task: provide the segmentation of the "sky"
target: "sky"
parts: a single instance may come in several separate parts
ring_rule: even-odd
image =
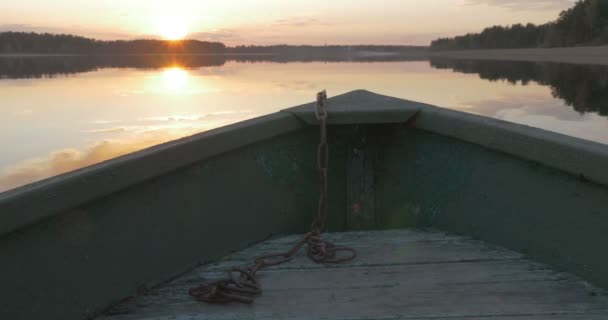
[[[16,1],[0,0],[0,31],[26,31],[76,34],[106,40],[114,39],[159,38],[171,39],[184,38],[225,42],[229,45],[256,44],[373,44],[427,45],[435,38],[479,31],[487,26],[529,22],[542,23],[555,19],[560,11],[573,5],[574,0],[328,0],[295,1],[291,0],[173,0],[169,1],[147,0],[24,0]]]

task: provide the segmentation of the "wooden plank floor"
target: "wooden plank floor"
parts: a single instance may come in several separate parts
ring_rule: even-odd
[[[570,275],[555,272],[540,264],[526,260],[517,253],[468,239],[436,232],[400,230],[396,231],[359,232],[329,234],[327,238],[338,244],[357,248],[358,258],[351,263],[325,266],[311,263],[302,252],[294,261],[262,271],[259,277],[265,293],[252,305],[235,304],[220,306],[200,303],[187,296],[188,289],[206,279],[215,279],[224,275],[224,270],[230,267],[249,263],[253,257],[265,253],[286,251],[299,236],[290,236],[267,241],[227,257],[219,262],[201,267],[145,295],[131,300],[113,309],[114,314],[100,317],[104,320],[217,319],[403,319],[489,319],[493,320],[608,319],[608,296]]]

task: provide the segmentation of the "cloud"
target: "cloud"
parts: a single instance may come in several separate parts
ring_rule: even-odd
[[[7,169],[0,177],[0,192],[8,190],[47,178],[51,177],[92,165],[114,158],[186,136],[193,134],[200,131],[205,131],[201,128],[195,129],[191,128],[184,130],[162,130],[152,131],[140,134],[135,138],[124,140],[104,140],[89,146],[83,150],[69,149],[64,149],[55,151],[41,158],[28,160]]]
[[[278,19],[274,21],[274,25],[282,26],[295,27],[303,27],[323,25],[327,25],[328,23],[315,18],[309,17],[293,17],[289,18]]]
[[[96,120],[91,123],[96,124],[106,124],[119,123],[122,121],[120,120]]]
[[[125,132],[129,129],[125,127],[113,127],[111,128],[107,128],[91,130],[84,131],[87,133],[114,133]]]
[[[4,25],[0,25],[0,31],[2,32],[6,31],[23,32],[54,32],[61,31],[64,29],[54,28],[47,28],[35,27],[30,25],[24,24],[2,24]]]
[[[71,148],[57,150],[39,158],[27,160],[10,167],[0,172],[0,192],[2,192],[44,179],[72,171],[150,147],[218,127],[251,118],[258,115],[251,110],[226,110],[201,114],[192,114],[172,115],[142,118],[137,121],[142,125],[119,126],[112,126],[85,131],[86,133],[119,135],[118,139],[108,139],[97,142],[79,150]],[[94,124],[107,124],[117,122],[110,120],[97,120]]]
[[[229,29],[219,29],[211,31],[191,33],[188,38],[196,40],[207,41],[211,41],[228,42],[233,41],[242,40],[242,37],[235,30]]]
[[[557,99],[547,99],[546,94],[530,94],[520,93],[518,94],[509,94],[498,98],[473,101],[469,102],[460,107],[466,111],[497,118],[504,118],[500,115],[507,114],[514,115],[513,110],[518,110],[517,114],[521,116],[538,116],[549,117],[561,121],[571,123],[585,121],[584,117],[570,107],[566,106],[563,102]]]
[[[284,89],[290,91],[306,92],[310,92],[315,90],[318,89],[318,84],[308,81],[298,80],[300,81],[274,81],[274,82],[279,88]]]
[[[19,116],[28,116],[34,114],[34,111],[30,109],[24,109],[22,110],[17,110],[13,112],[14,115]]]
[[[561,9],[565,9],[572,6],[575,2],[572,0],[467,0],[467,5],[486,5],[506,8],[514,10],[538,10]]]
[[[227,110],[225,111],[221,111],[209,113],[199,117],[198,120],[226,120],[230,121],[233,119],[238,119],[240,120],[252,117],[254,116],[254,112],[251,110],[241,110],[237,111],[231,110]]]
[[[226,121],[231,122],[242,120],[252,117],[254,114],[252,110],[226,110],[220,111],[207,113],[203,114],[180,114],[163,116],[159,116],[147,117],[138,119],[138,121],[145,122],[155,122],[166,123],[170,126],[172,122],[182,122],[195,121],[202,120],[200,121],[215,120],[217,119]]]

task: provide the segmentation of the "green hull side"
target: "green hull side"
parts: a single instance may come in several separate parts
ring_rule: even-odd
[[[0,195],[0,256],[9,262],[0,263],[0,319],[81,319],[91,316],[110,304],[166,280],[198,264],[262,240],[271,235],[306,231],[316,210],[319,189],[316,162],[318,132],[310,104],[162,145]],[[605,146],[539,130],[357,90],[329,101],[335,112],[330,114],[330,231],[410,227],[433,227],[468,235],[525,253],[535,259],[581,276],[608,289],[608,261],[602,244],[608,243],[608,171],[604,170],[608,155]]]
[[[233,250],[239,249],[273,235],[305,231],[316,212],[318,192],[318,179],[315,156],[318,133],[314,126],[223,154],[209,159],[139,183],[123,190],[56,214],[50,218],[0,238],[0,256],[4,258],[0,266],[0,319],[82,319],[96,314],[100,309],[187,270],[189,266],[215,259]],[[345,149],[333,145],[330,163],[330,209],[332,213],[329,229],[337,231],[344,227],[344,175]]]
[[[379,228],[423,227],[427,226],[466,235],[503,246],[525,254],[536,260],[575,274],[604,288],[608,288],[608,255],[604,254],[608,236],[608,188],[564,172],[463,141],[425,131],[396,126],[389,130],[385,127],[373,129],[369,140],[377,141],[379,150],[374,161],[376,217]]]

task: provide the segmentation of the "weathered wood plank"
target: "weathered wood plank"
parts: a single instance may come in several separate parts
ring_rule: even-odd
[[[146,295],[124,304],[115,310],[125,314],[102,318],[108,320],[196,319],[349,319],[354,320],[381,319],[402,320],[409,319],[491,319],[512,320],[521,319],[544,320],[587,319],[594,320],[608,318],[608,299],[593,288],[570,275],[551,271],[542,265],[522,259],[519,254],[503,249],[488,246],[479,242],[434,232],[426,233],[415,231],[359,232],[327,235],[333,240],[339,240],[358,249],[359,255],[357,261],[341,266],[325,266],[309,263],[305,256],[301,255],[285,265],[262,271],[259,277],[265,291],[253,305],[214,306],[199,303],[188,297],[187,290],[202,281],[220,278],[226,267],[247,262],[252,257],[273,250],[284,251],[297,236],[274,239],[234,254],[218,263],[204,266]]]
[[[427,242],[441,241],[461,239],[466,239],[462,237],[434,230],[428,230],[406,229],[404,230],[385,230],[381,232],[359,231],[344,232],[323,234],[325,239],[345,245],[378,244],[385,244]],[[270,239],[246,250],[254,250],[263,246],[273,246],[281,244],[290,244],[300,239],[302,235],[297,235],[283,235]]]
[[[270,269],[335,268],[344,268],[368,266],[414,264],[449,263],[480,261],[501,261],[521,259],[521,255],[511,251],[483,246],[480,246],[477,241],[457,239],[437,242],[430,242],[391,244],[344,243],[346,245],[350,246],[357,250],[358,256],[354,261],[336,265],[319,265],[303,257],[306,255],[304,248],[297,256],[303,259],[295,259],[287,264],[267,268]],[[234,254],[224,260],[211,264],[204,271],[210,271],[225,270],[237,265],[248,264],[258,255],[287,251],[292,244],[286,245],[279,245],[270,247],[265,250],[246,250]],[[343,243],[336,242],[339,246]]]
[[[198,315],[198,319],[234,319],[236,314],[239,318],[271,318],[275,316],[279,318],[310,319],[367,319],[392,317],[447,317],[468,315],[472,317],[485,316],[550,314],[551,313],[580,313],[588,311],[608,311],[605,301],[600,298],[582,294],[579,289],[571,291],[569,285],[554,281],[495,283],[429,288],[412,288],[396,284],[390,287],[356,288],[309,290],[295,289],[268,291],[252,305],[209,306],[184,298],[168,301],[162,295],[160,299],[150,299],[137,306],[137,313],[124,319],[145,319],[149,316],[168,315]]]
[[[420,265],[387,266],[354,268],[348,270],[330,269],[272,270],[261,272],[259,278],[264,284],[265,292],[275,291],[298,290],[350,289],[355,288],[364,290],[368,288],[388,288],[398,286],[414,290],[422,288],[437,290],[449,287],[475,284],[479,285],[506,282],[558,281],[568,279],[563,275],[549,272],[534,265],[523,264],[513,261],[503,262],[444,264]],[[205,273],[205,279],[196,276],[183,279],[179,279],[156,291],[151,301],[176,301],[184,299],[189,288],[205,280],[216,280],[226,275],[222,272]],[[147,296],[140,301],[145,304],[153,305],[153,302],[147,303]],[[416,276],[411,278],[403,277],[403,274]]]
[[[363,318],[352,318],[348,320],[478,320],[536,320],[605,320],[607,315],[603,312],[600,314],[592,314],[588,313],[582,314],[548,314],[544,315],[540,314],[525,314],[506,316],[484,315],[461,315],[445,317],[427,316],[417,317],[385,317]],[[206,315],[197,314],[193,315],[182,315],[154,316],[146,317],[145,320],[203,320],[210,319],[205,316]],[[282,319],[278,316],[262,317],[247,318],[249,317],[240,317],[235,315],[232,319],[246,319],[269,320]],[[318,318],[321,319],[329,319],[327,318]]]
[[[380,285],[390,285],[395,283],[395,279],[403,274],[415,275],[415,278],[405,278],[406,285],[419,284],[432,285],[439,282],[445,285],[456,285],[483,282],[491,283],[496,282],[556,280],[569,279],[567,275],[550,271],[539,265],[532,263],[523,263],[519,260],[491,261],[481,262],[443,263],[400,265],[385,265],[344,268],[331,268],[271,269],[260,272],[260,280],[272,279],[263,289],[268,290],[279,290],[293,288],[306,288],[353,287],[352,282],[357,282],[357,287]],[[225,275],[224,271],[209,270],[205,272],[193,272],[166,285],[163,289],[184,285],[190,286],[201,281],[221,278]]]

